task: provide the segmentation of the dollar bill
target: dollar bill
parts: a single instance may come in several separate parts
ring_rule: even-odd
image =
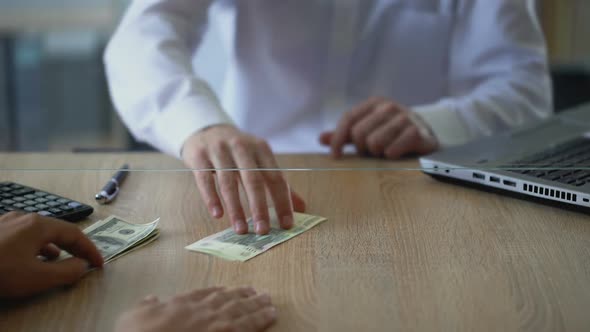
[[[249,233],[242,235],[236,234],[232,228],[230,228],[202,239],[186,247],[186,249],[211,255],[222,258],[227,260],[244,262],[268,250],[273,247],[294,237],[306,231],[323,222],[328,219],[322,217],[300,213],[294,213],[294,226],[288,230],[280,229],[276,213],[271,209],[271,228],[269,234],[265,235],[256,235],[254,232],[254,226],[251,217],[248,221]]]
[[[104,259],[105,263],[110,262],[155,240],[159,235],[159,231],[157,227],[159,218],[150,223],[144,224],[134,224],[115,216],[111,216],[103,220],[101,220],[90,226],[83,231],[96,246]],[[66,253],[62,252],[61,260],[70,256]]]

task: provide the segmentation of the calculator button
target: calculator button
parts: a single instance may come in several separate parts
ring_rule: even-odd
[[[18,202],[22,202],[26,200],[24,197],[15,197],[11,199],[15,200],[14,201]]]
[[[49,209],[48,210],[48,211],[55,214],[59,214],[62,213],[62,210],[61,210],[57,208],[51,208]]]
[[[14,207],[18,209],[22,209],[26,207],[26,205],[22,203],[15,203],[17,204],[13,204],[13,208]]]
[[[51,212],[43,210],[42,211],[38,211],[37,213],[43,216],[51,217],[54,216]]]
[[[69,206],[73,208],[77,208],[81,206],[82,206],[82,204],[78,202],[76,202],[72,201],[68,203],[68,207]]]
[[[50,200],[56,200],[60,197],[58,197],[54,195],[49,195],[44,197],[47,199]]]
[[[74,209],[74,208],[71,207],[67,205],[63,205],[59,207],[61,209],[65,211],[70,211]]]
[[[29,205],[34,205],[38,203],[36,202],[31,200],[27,200],[21,203],[24,203],[22,204]]]
[[[49,206],[44,204],[39,204],[35,205],[35,207],[41,210],[43,210],[49,208]]]
[[[29,194],[34,191],[33,190],[26,188],[22,188],[24,189],[18,189],[11,192],[13,195],[17,196],[21,196],[27,194]]]
[[[19,189],[24,188],[20,185],[16,184],[13,184],[9,186],[13,189]]]
[[[24,208],[25,211],[30,212],[37,212],[38,210],[38,209],[32,206],[28,206]]]
[[[48,195],[48,193],[39,191],[37,191],[33,194],[39,197],[43,197]]]
[[[46,203],[47,201],[47,199],[40,197],[38,198],[36,198],[35,201],[41,203]]]
[[[1,203],[7,205],[11,205],[15,203],[16,202],[10,199],[5,199],[1,201],[0,202]]]
[[[50,201],[46,202],[47,205],[51,207],[55,207],[61,205],[61,203],[54,201]]]
[[[0,194],[0,197],[5,198],[11,198],[14,196],[10,193],[6,193],[4,192]]]
[[[66,204],[70,202],[70,200],[64,198],[60,198],[56,200],[58,202],[64,204]]]
[[[0,191],[9,192],[7,191],[12,191],[13,189],[7,186],[3,187],[2,188],[1,186]]]
[[[16,208],[8,206],[3,207],[4,210],[9,211],[15,211],[16,209]]]
[[[28,199],[34,199],[38,197],[32,194],[28,194],[23,196]]]

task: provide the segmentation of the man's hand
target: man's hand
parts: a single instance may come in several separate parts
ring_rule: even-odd
[[[342,153],[343,146],[348,143],[353,143],[356,147],[358,153],[362,155],[369,155],[377,157],[385,157],[389,159],[395,159],[409,153],[426,154],[437,149],[438,144],[426,125],[417,115],[387,99],[374,97],[345,114],[334,131],[321,133],[320,142],[324,145],[330,145],[333,156],[339,158]]]
[[[24,214],[12,212],[0,217],[0,297],[19,297],[28,296],[54,287],[71,284],[83,276],[87,271],[89,267],[102,267],[103,259],[96,247],[76,226],[56,219],[41,216],[37,214]],[[50,260],[58,257],[61,249],[68,251],[73,257],[54,263]],[[37,256],[43,256],[49,260],[45,261],[42,260]]]
[[[295,192],[291,192],[288,185],[281,172],[276,170],[268,171],[256,171],[251,169],[277,169],[278,166],[270,147],[265,141],[244,133],[232,126],[226,125],[218,125],[196,133],[187,139],[183,146],[183,159],[186,165],[194,170],[194,175],[202,198],[206,204],[211,215],[215,218],[221,218],[224,213],[224,205],[236,233],[244,235],[248,231],[245,214],[240,200],[239,189],[240,184],[244,187],[257,234],[266,234],[270,231],[268,208],[266,193],[267,189],[273,201],[281,227],[287,229],[292,227],[294,221],[293,216],[293,210],[303,212],[305,208],[305,202]],[[237,171],[202,171],[198,169],[235,169],[233,168],[250,169]],[[216,191],[216,181],[219,187],[221,199]]]
[[[268,295],[257,295],[253,289],[247,288],[241,288],[230,290],[226,290],[222,288],[208,288],[177,296],[168,301],[160,301],[156,296],[148,296],[133,309],[124,313],[118,321],[115,328],[115,332],[153,332],[174,331],[181,332],[185,331],[198,332],[229,331],[244,332],[256,332],[265,330],[276,321],[276,312]]]

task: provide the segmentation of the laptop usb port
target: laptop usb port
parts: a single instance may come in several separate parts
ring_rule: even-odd
[[[505,180],[504,179],[503,184],[509,186],[516,187],[516,183],[513,181]]]
[[[474,173],[476,172],[472,173],[473,178],[483,180],[485,180],[485,175],[484,175],[480,173]]]
[[[491,182],[500,183],[500,178],[492,176],[491,175],[490,180]]]

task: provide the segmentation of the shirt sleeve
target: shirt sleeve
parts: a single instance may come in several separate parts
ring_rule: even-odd
[[[199,78],[192,66],[192,57],[197,49],[207,25],[208,10],[212,0],[142,0],[132,2],[123,19],[106,48],[104,59],[110,93],[116,109],[131,132],[137,139],[151,144],[165,153],[179,157],[184,142],[190,135],[199,130],[212,125],[232,122],[222,108],[218,99],[207,83]]]
[[[419,105],[412,108],[431,128],[442,147],[461,144],[478,137],[490,135],[525,123],[532,120],[549,116],[552,111],[551,83],[549,78],[545,43],[542,31],[537,18],[534,0],[459,0],[452,36],[449,59],[449,96],[432,104]]]

